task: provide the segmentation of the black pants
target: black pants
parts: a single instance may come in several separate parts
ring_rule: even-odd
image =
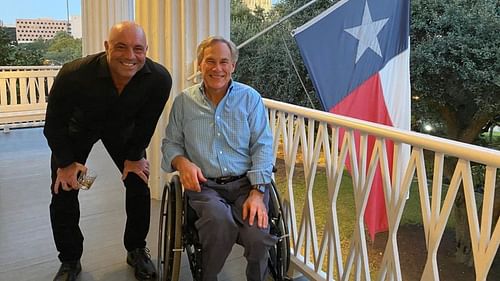
[[[57,175],[57,162],[53,155],[51,158],[51,172],[52,182],[51,187],[52,197],[50,207],[50,215],[53,234],[56,247],[59,252],[59,258],[61,262],[74,261],[81,258],[83,250],[83,242],[84,238],[79,226],[80,214],[78,195],[78,190],[65,191],[60,187],[58,194],[54,194],[54,185]],[[126,192],[126,211],[127,217],[124,238],[124,247],[129,251],[147,246],[145,240],[149,230],[150,220],[150,191],[148,185],[134,173],[129,173],[127,177],[124,181]],[[125,156],[124,144],[118,140],[102,138],[102,142],[119,170],[123,171]],[[90,141],[85,144],[79,145],[80,149],[75,152],[77,156],[77,162],[84,164],[95,141]]]

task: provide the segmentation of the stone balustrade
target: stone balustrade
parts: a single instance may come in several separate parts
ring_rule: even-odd
[[[43,125],[48,95],[53,83],[55,77],[60,67],[58,66],[18,66],[14,67],[0,67],[0,127],[4,132],[8,132],[10,128],[18,127],[37,126]]]

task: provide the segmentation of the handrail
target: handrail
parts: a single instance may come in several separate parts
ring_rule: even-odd
[[[434,151],[440,151],[449,155],[461,158],[466,158],[472,161],[486,164],[492,166],[500,167],[500,151],[465,143],[416,132],[403,130],[389,126],[370,122],[348,117],[317,110],[298,106],[270,99],[264,99],[266,106],[290,113],[300,116],[314,119],[314,120],[362,131],[372,135],[389,139]]]
[[[5,71],[26,71],[45,70],[58,70],[63,66],[0,66],[0,72]]]

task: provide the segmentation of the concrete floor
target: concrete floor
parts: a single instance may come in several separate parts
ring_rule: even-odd
[[[42,133],[42,128],[28,128],[24,129],[14,129],[7,133],[0,132],[0,281],[29,281],[52,280],[60,264],[57,258],[57,252],[54,246],[50,224],[48,207],[50,200],[50,177],[49,172],[50,152]],[[98,176],[91,190],[80,192],[81,216],[80,224],[85,237],[82,265],[83,270],[80,276],[81,281],[113,280],[120,281],[135,280],[132,268],[125,263],[126,252],[122,243],[125,218],[123,188],[120,178],[120,174],[103,148],[98,142],[91,153],[87,166],[97,171]],[[244,273],[246,262],[242,256],[242,249],[236,245],[219,277],[220,281],[245,280]],[[156,264],[159,206],[159,201],[152,200],[151,228],[147,241],[154,261]],[[181,268],[181,280],[192,280],[184,253]]]

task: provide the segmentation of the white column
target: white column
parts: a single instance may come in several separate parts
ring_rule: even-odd
[[[133,20],[134,12],[133,6],[134,0],[107,0],[103,1],[97,0],[82,0],[82,52],[83,56],[99,52],[104,51],[104,42],[107,38],[108,33],[111,27],[116,23],[127,20]]]
[[[162,153],[160,148],[173,99],[180,91],[193,83],[187,79],[195,72],[196,47],[201,40],[211,35],[219,35],[229,38],[230,32],[230,0],[207,1],[203,0],[149,0],[149,1],[136,1],[136,22],[142,26],[146,33],[149,47],[148,56],[166,67],[172,75],[173,85],[169,101],[159,122],[147,152],[150,163],[150,185],[153,198],[159,199],[167,176],[161,169],[161,163]]]

